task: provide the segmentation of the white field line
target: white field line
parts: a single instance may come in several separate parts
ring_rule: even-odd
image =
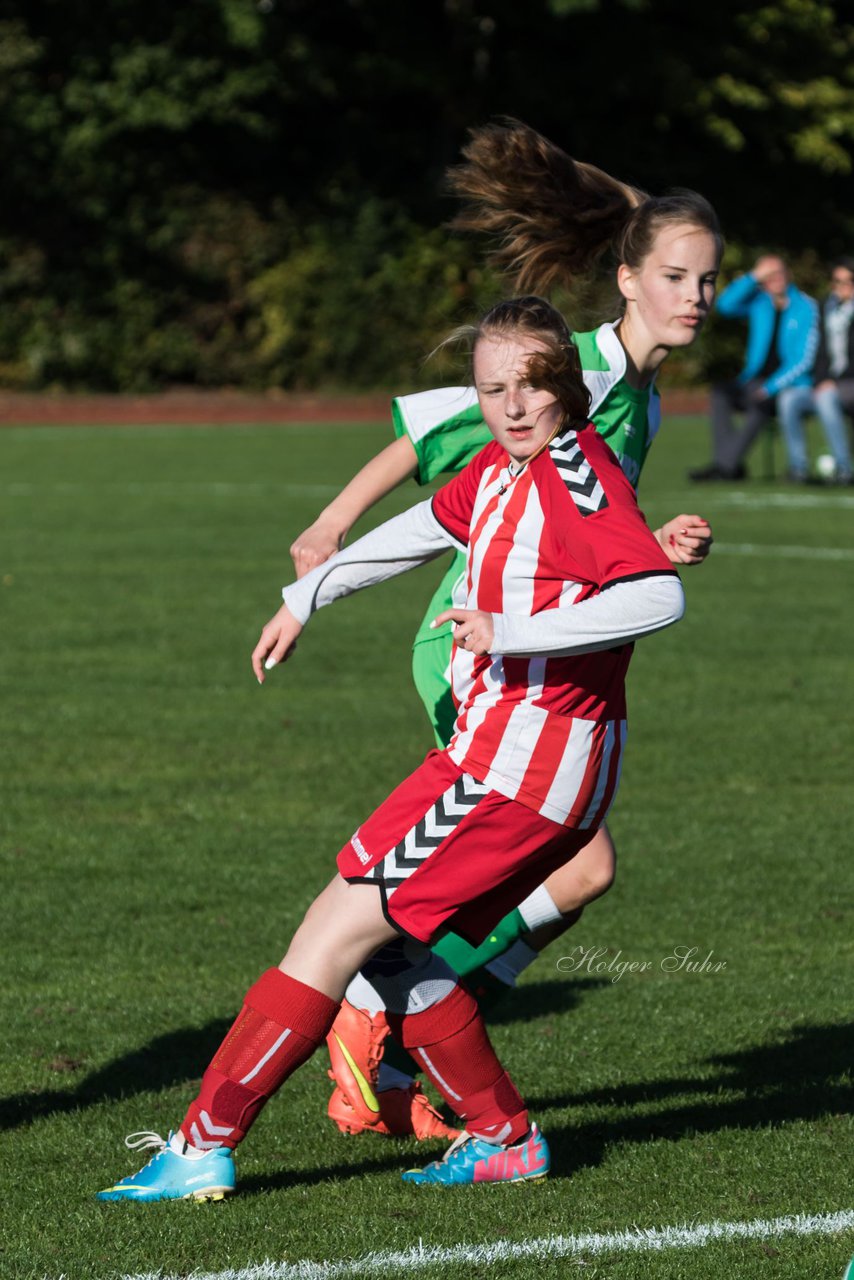
[[[730,507],[753,510],[784,509],[833,509],[854,510],[854,495],[842,492],[824,491],[809,493],[792,492],[770,493],[758,493],[754,491],[725,493],[711,493],[704,491],[702,495],[696,495],[701,507]],[[678,498],[679,502],[685,502],[685,494],[683,491]]]
[[[841,561],[854,561],[854,548],[840,548],[812,546],[742,543],[733,544],[715,541],[713,546],[712,559],[718,555],[756,556],[762,558],[772,558]]]
[[[301,482],[282,483],[272,482],[163,481],[155,480],[148,482],[121,481],[89,482],[42,482],[12,481],[0,485],[0,494],[8,497],[42,495],[49,493],[74,495],[107,492],[132,495],[164,493],[235,494],[276,491],[322,493],[339,491],[336,485]],[[854,496],[842,493],[722,493],[703,491],[701,508],[731,507],[754,510],[781,509],[821,509],[854,510]],[[679,506],[686,504],[685,492],[657,496],[657,501]]]
[[[228,482],[173,482],[156,481],[143,483],[129,482],[94,485],[65,482],[38,485],[25,482],[13,482],[0,488],[0,492],[9,497],[30,497],[47,493],[78,496],[97,492],[127,495],[197,495],[225,497],[266,493],[271,494],[310,493],[322,496],[338,492],[337,486],[327,484]],[[854,560],[854,548],[838,548],[789,545],[742,543],[737,544],[715,541],[713,554],[767,557],[772,558],[841,561]],[[854,508],[854,499],[849,499],[851,503]]]
[[[659,492],[654,495],[656,512],[663,517],[669,517],[671,512],[689,512],[702,514],[727,509],[734,509],[747,513],[769,511],[854,511],[854,490],[842,488],[836,489],[782,492],[752,490],[742,491],[722,491],[715,488],[703,488],[701,493],[698,489],[677,489]],[[649,498],[642,485],[639,494],[640,505],[645,511]]]
[[[217,1272],[192,1272],[188,1280],[343,1280],[350,1277],[386,1275],[398,1276],[406,1272],[455,1264],[486,1265],[507,1260],[588,1257],[617,1252],[659,1252],[671,1249],[701,1247],[717,1241],[764,1240],[787,1235],[812,1236],[854,1230],[854,1209],[825,1214],[800,1215],[745,1222],[724,1222],[648,1229],[638,1228],[618,1232],[545,1237],[522,1241],[499,1241],[481,1244],[460,1244],[448,1247],[423,1245],[397,1252],[376,1252],[351,1260],[316,1262],[305,1260],[290,1263],[267,1261],[257,1265]],[[122,1280],[179,1280],[178,1276],[160,1271],[126,1276]]]

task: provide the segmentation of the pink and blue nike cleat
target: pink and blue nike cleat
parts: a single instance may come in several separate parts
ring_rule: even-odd
[[[520,1143],[507,1147],[492,1144],[463,1132],[448,1150],[442,1160],[430,1163],[423,1169],[406,1171],[402,1176],[404,1181],[418,1185],[435,1184],[450,1186],[486,1182],[513,1182],[542,1179],[548,1174],[550,1167],[549,1145],[534,1123],[528,1133]]]

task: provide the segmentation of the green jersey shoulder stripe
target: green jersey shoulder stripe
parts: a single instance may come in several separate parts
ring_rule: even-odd
[[[392,404],[392,417],[396,437],[407,435],[415,449],[418,464],[417,483],[426,485],[443,473],[460,471],[492,438],[483,420],[474,387],[454,387],[438,389],[395,398]]]

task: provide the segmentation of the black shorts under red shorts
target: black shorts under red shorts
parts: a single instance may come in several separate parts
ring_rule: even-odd
[[[345,881],[378,883],[387,920],[403,933],[428,944],[450,929],[477,946],[503,917],[591,840],[593,830],[574,830],[549,819],[522,804],[484,786],[459,768],[444,751],[432,751],[421,765],[365,821],[337,857],[338,870]]]

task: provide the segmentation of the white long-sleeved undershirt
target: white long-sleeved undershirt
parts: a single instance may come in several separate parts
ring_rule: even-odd
[[[654,633],[678,621],[684,614],[684,591],[676,573],[664,573],[616,582],[594,596],[564,608],[544,610],[532,616],[493,614],[493,651],[508,656],[566,656],[609,649]]]
[[[542,655],[565,656],[607,649],[649,635],[678,621],[684,612],[684,594],[678,577],[672,572],[619,581],[581,603],[528,616],[493,614],[494,638],[491,652],[511,656]],[[435,517],[428,499],[373,530],[282,590],[283,601],[300,623],[306,623],[313,612],[348,594],[398,575],[441,554],[450,547],[461,547]]]
[[[451,548],[463,549],[440,524],[433,514],[429,499],[392,518],[344,548],[301,578],[283,589],[282,596],[290,612],[304,625],[316,610],[358,590],[391,578],[429,561]]]

